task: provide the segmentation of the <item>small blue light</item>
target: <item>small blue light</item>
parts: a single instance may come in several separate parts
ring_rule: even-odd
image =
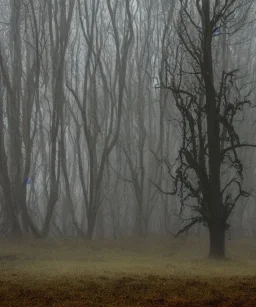
[[[25,178],[25,184],[31,184],[32,182],[31,178],[30,177],[26,177],[28,178]]]
[[[212,34],[214,35],[212,36],[217,36],[221,34],[220,27],[215,27],[213,30]]]

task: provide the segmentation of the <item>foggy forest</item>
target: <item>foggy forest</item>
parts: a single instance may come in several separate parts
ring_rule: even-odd
[[[256,0],[0,0],[0,306],[256,306],[256,58]]]

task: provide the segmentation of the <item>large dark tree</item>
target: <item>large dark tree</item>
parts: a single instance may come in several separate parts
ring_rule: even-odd
[[[243,112],[251,106],[249,98],[250,90],[239,77],[239,67],[227,68],[222,59],[225,48],[219,52],[218,48],[225,44],[228,37],[242,29],[249,17],[249,11],[253,1],[240,0],[214,1],[206,0],[188,1],[180,0],[179,16],[176,21],[175,35],[166,36],[164,45],[165,69],[160,75],[160,87],[170,90],[175,101],[179,116],[179,123],[182,133],[181,144],[176,162],[173,166],[166,159],[165,164],[175,184],[175,190],[169,194],[178,193],[181,198],[182,209],[188,206],[192,208],[196,214],[188,220],[186,225],[179,233],[186,231],[197,223],[202,223],[209,228],[210,246],[209,257],[225,257],[225,232],[229,228],[228,219],[239,198],[249,194],[242,189],[243,175],[243,164],[239,156],[239,149],[245,147],[253,147],[253,145],[242,142],[237,132],[237,120]]]

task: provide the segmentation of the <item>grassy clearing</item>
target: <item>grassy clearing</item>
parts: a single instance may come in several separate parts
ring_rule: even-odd
[[[141,306],[256,306],[256,241],[228,241],[228,259],[218,262],[207,259],[208,246],[207,241],[190,238],[186,240],[160,239],[145,239],[128,238],[117,242],[112,240],[87,242],[78,240],[64,240],[28,241],[17,243],[0,242],[0,306],[7,306]]]

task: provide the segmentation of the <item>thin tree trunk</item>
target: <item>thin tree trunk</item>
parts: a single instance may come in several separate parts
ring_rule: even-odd
[[[87,240],[92,240],[96,222],[96,217],[97,215],[95,211],[94,213],[92,209],[91,211],[87,213],[87,232],[86,236]]]

